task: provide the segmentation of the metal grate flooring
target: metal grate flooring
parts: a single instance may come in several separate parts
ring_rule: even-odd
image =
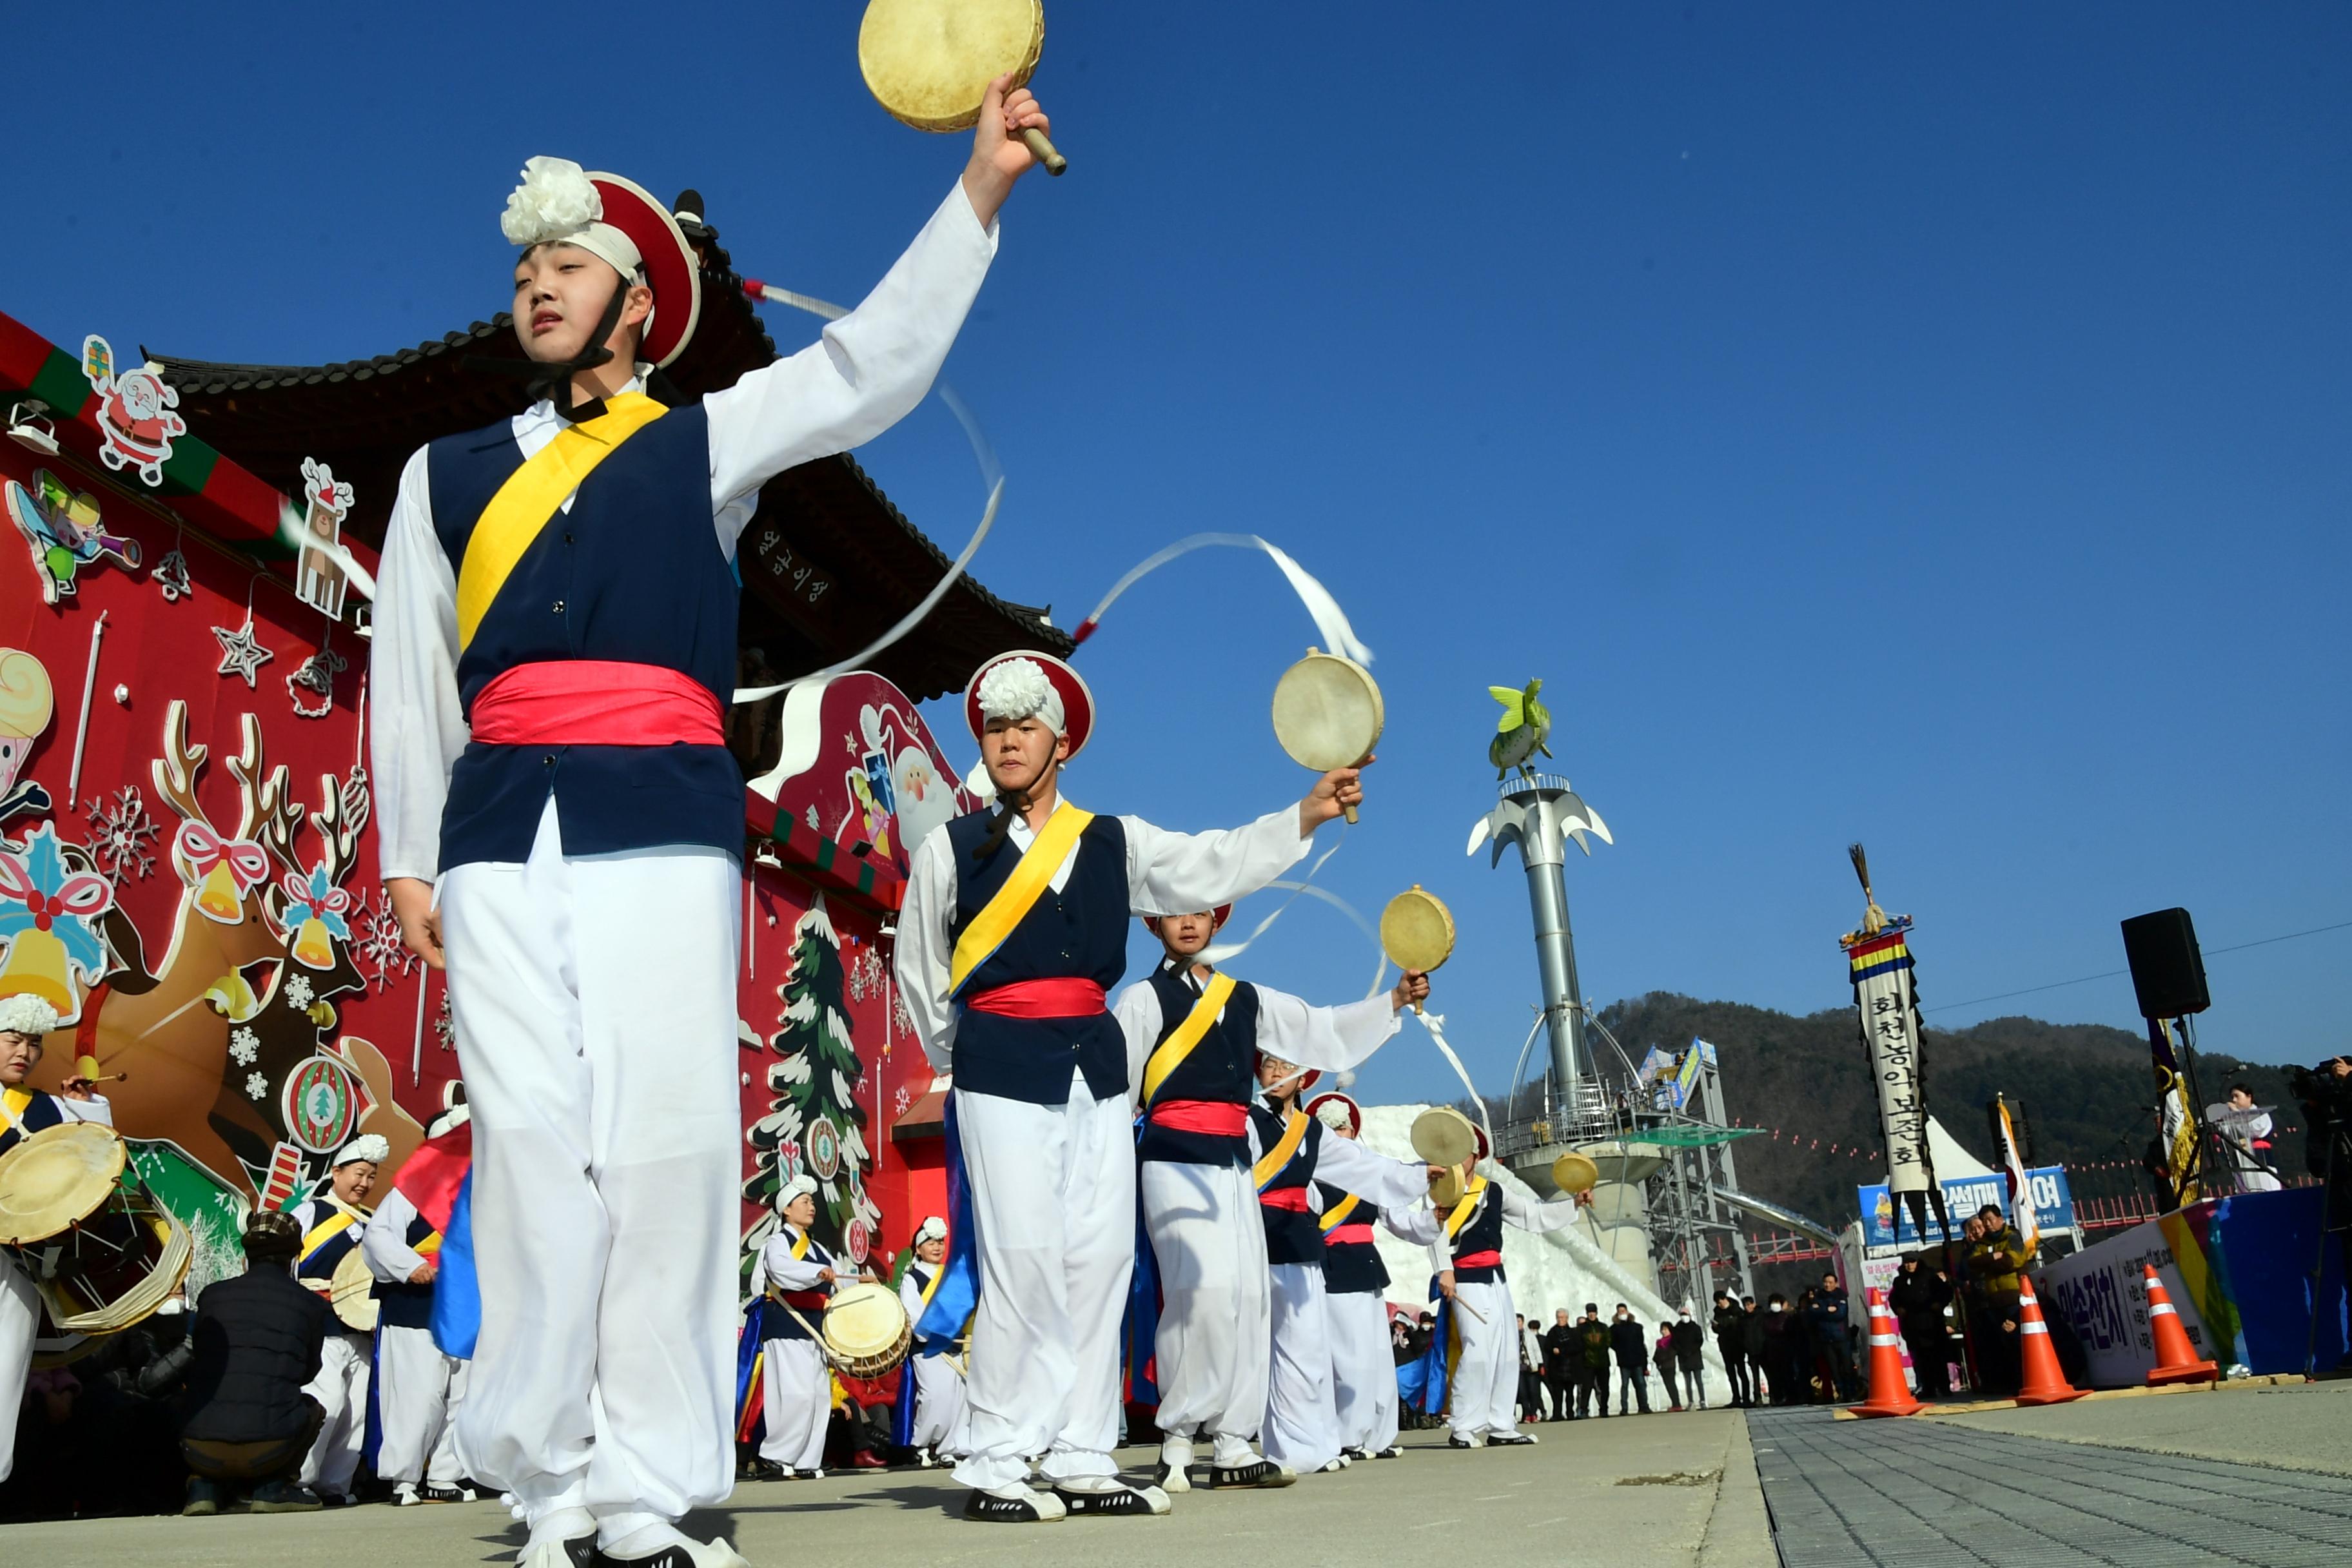
[[[2352,1563],[2352,1479],[1989,1433],[1927,1420],[1834,1422],[1825,1409],[1750,1413],[1751,1441],[1783,1568],[2342,1568]]]

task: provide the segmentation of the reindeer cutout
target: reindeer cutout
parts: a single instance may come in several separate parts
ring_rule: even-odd
[[[256,1198],[293,1180],[298,1190],[324,1171],[325,1158],[362,1128],[387,1136],[395,1163],[421,1141],[422,1129],[394,1102],[391,1066],[370,1041],[337,1034],[336,997],[364,990],[343,916],[351,896],[340,886],[352,865],[370,812],[364,773],[321,776],[316,811],[291,792],[289,769],[267,766],[258,717],[242,714],[240,752],[225,763],[238,790],[239,820],[226,831],[209,819],[195,788],[209,750],[187,741],[187,704],[174,700],[165,712],[163,752],[151,767],[157,794],[181,819],[173,856],[185,887],[163,957],[150,965],[139,933],[118,910],[104,926],[114,967],[84,1002],[84,1030],[106,1072],[128,1072],[112,1095],[116,1124],[132,1137],[170,1139],[231,1188]]]

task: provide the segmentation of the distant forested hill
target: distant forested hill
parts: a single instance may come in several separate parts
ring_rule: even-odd
[[[1866,1157],[1883,1147],[1863,1046],[1852,1007],[1799,1016],[1737,1004],[1654,993],[1612,1005],[1600,1016],[1636,1062],[1651,1045],[1679,1049],[1696,1035],[1718,1047],[1728,1114],[1737,1121],[1782,1129],[1780,1142],[1762,1135],[1741,1140],[1735,1153],[1741,1186],[1837,1227],[1856,1216],[1855,1184],[1884,1179],[1885,1168]],[[2071,1182],[2077,1195],[2105,1195],[2145,1189],[2135,1170],[2091,1171],[2091,1164],[2137,1161],[2154,1128],[2149,1054],[2145,1037],[2103,1025],[2054,1025],[2022,1016],[1994,1019],[1960,1030],[1928,1029],[1922,1045],[1930,1111],[1972,1152],[1990,1164],[1991,1144],[1983,1108],[1998,1091],[2026,1109],[2032,1162],[2074,1167]],[[2299,1128],[2300,1121],[2280,1068],[2242,1066],[2233,1057],[2200,1056],[2200,1089],[2217,1101],[2231,1080],[2248,1080],[2259,1103],[2277,1107],[2280,1128]],[[2291,1173],[2303,1168],[2300,1132],[2280,1139],[2283,1163]],[[1845,1156],[1858,1143],[1865,1158]]]

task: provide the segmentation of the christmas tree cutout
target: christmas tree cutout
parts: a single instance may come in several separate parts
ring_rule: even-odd
[[[865,1138],[866,1116],[855,1097],[865,1069],[856,1053],[845,997],[846,973],[838,936],[821,894],[794,927],[792,966],[778,994],[783,1005],[768,1047],[780,1059],[768,1068],[769,1110],[746,1131],[756,1169],[742,1192],[765,1211],[744,1237],[743,1271],[780,1223],[778,1194],[785,1183],[804,1171],[817,1182],[817,1215],[813,1229],[819,1242],[860,1263],[881,1218],[862,1184],[872,1160]]]

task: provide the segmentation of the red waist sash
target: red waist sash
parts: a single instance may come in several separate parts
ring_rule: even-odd
[[[563,660],[517,665],[492,679],[475,698],[468,715],[473,739],[485,744],[658,746],[675,744],[723,745],[722,705],[709,689],[680,671],[646,664],[594,660]]]
[[[821,1289],[799,1291],[778,1291],[772,1293],[775,1299],[797,1310],[823,1312],[828,1303],[828,1293]]]
[[[1260,1201],[1263,1206],[1304,1213],[1309,1209],[1307,1191],[1304,1186],[1269,1189],[1259,1194]]]
[[[1326,1233],[1326,1242],[1330,1245],[1355,1244],[1373,1244],[1375,1240],[1372,1226],[1368,1222],[1341,1225]]]
[[[1455,1257],[1453,1267],[1457,1269],[1487,1268],[1497,1267],[1502,1263],[1502,1256],[1498,1250],[1486,1250]]]
[[[1089,979],[1058,976],[1015,982],[971,994],[962,1001],[966,1009],[1000,1016],[1033,1019],[1090,1016],[1107,1012],[1104,987]]]
[[[1246,1134],[1246,1108],[1231,1102],[1190,1100],[1173,1100],[1156,1102],[1147,1113],[1150,1124],[1176,1131],[1211,1136],[1241,1137]]]

